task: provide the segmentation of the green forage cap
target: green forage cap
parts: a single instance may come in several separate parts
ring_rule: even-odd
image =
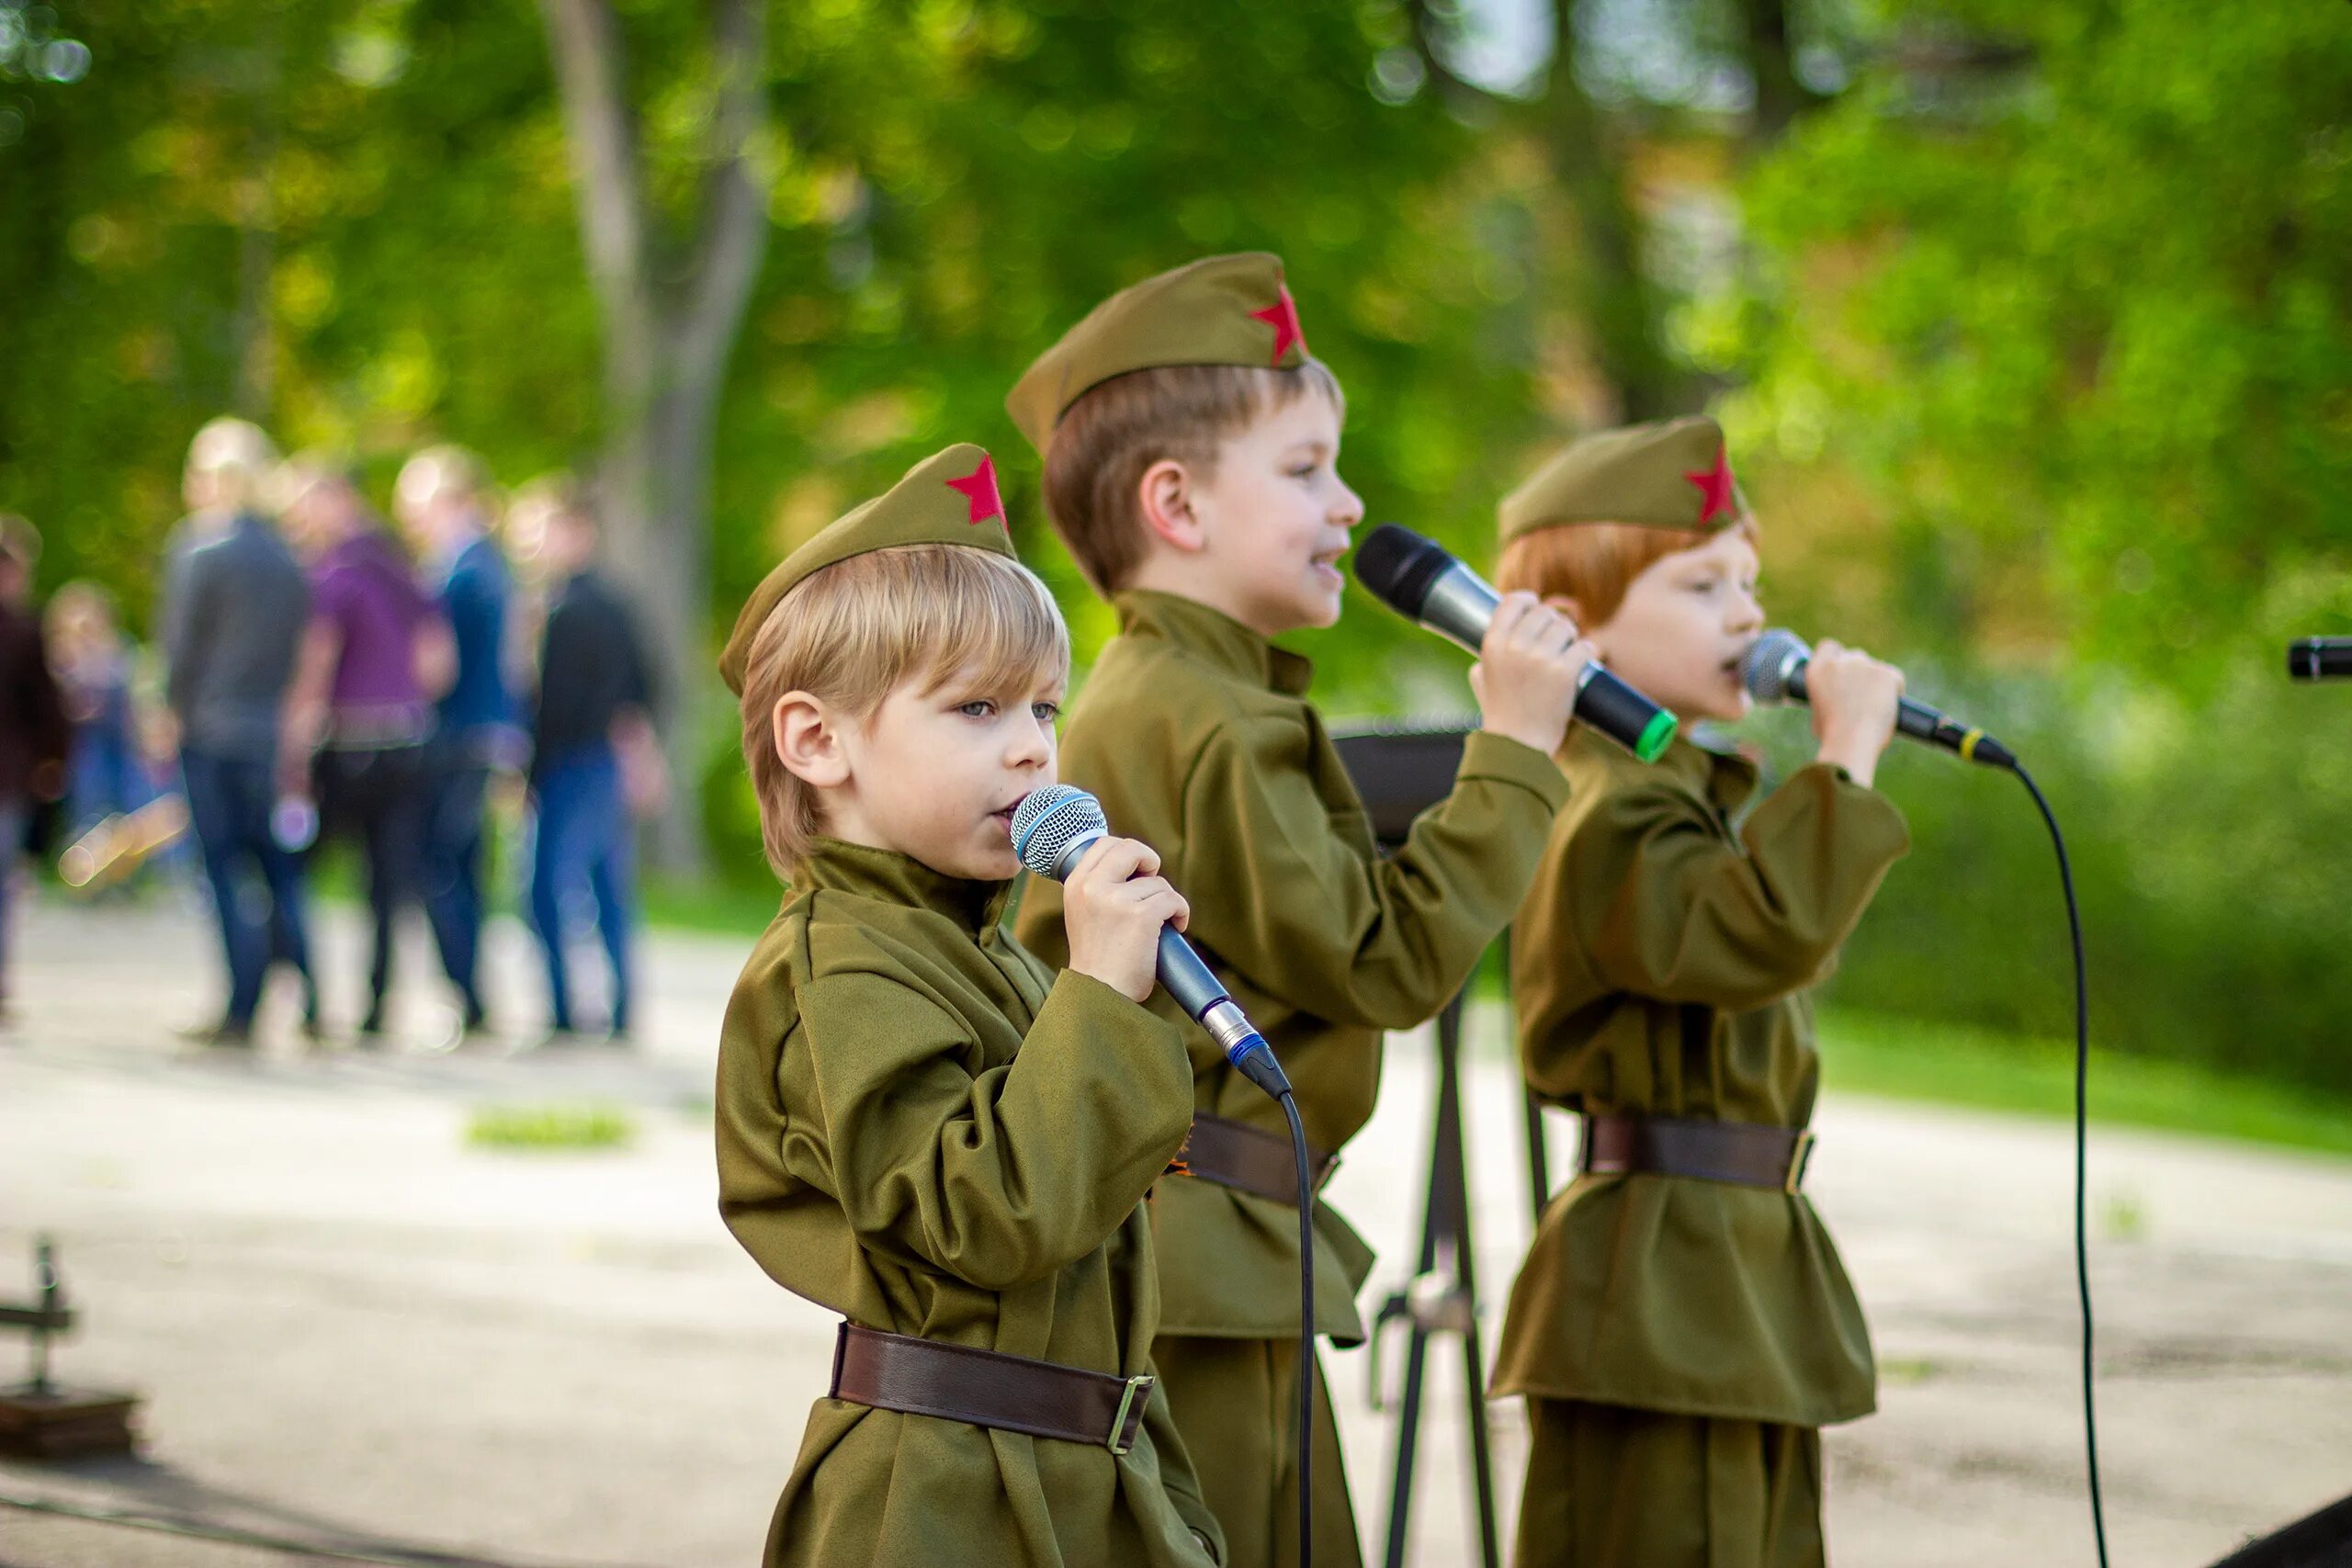
[[[1279,257],[1268,253],[1248,253],[1207,258],[1136,283],[1104,300],[1033,364],[1006,398],[1012,422],[1042,454],[1060,416],[1086,391],[1103,381],[1134,371],[1168,367],[1227,365],[1290,369],[1304,365],[1309,355]]]
[[[718,667],[730,690],[741,695],[752,641],[776,604],[799,582],[822,569],[855,556],[889,547],[925,544],[956,545],[1015,557],[991,457],[982,447],[967,443],[954,445],[915,465],[890,491],[854,508],[798,547],[763,580],[744,606],[722,652]]]
[[[1529,533],[1552,526],[1600,522],[1709,532],[1740,523],[1749,514],[1729,467],[1721,428],[1710,417],[1694,416],[1605,431],[1576,441],[1503,500],[1498,509],[1501,539],[1507,544]]]

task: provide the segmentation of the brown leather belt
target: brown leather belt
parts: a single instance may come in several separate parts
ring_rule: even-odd
[[[1815,1140],[1812,1131],[1761,1124],[1617,1115],[1585,1116],[1580,1168],[1589,1174],[1663,1174],[1780,1190],[1792,1194],[1799,1191]]]
[[[1294,1206],[1297,1205],[1296,1163],[1291,1140],[1241,1122],[1204,1113],[1195,1113],[1188,1138],[1170,1169]],[[1309,1168],[1314,1188],[1318,1191],[1339,1164],[1337,1156],[1308,1146]]]
[[[830,1396],[881,1409],[931,1416],[1067,1441],[1108,1447],[1114,1454],[1127,1454],[1137,1438],[1155,1384],[1153,1376],[1118,1377],[1049,1362],[865,1328],[844,1321],[839,1326]]]

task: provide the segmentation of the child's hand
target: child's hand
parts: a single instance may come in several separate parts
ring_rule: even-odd
[[[1182,930],[1189,919],[1189,905],[1158,874],[1160,859],[1150,847],[1134,840],[1105,838],[1088,850],[1064,885],[1065,918],[1072,970],[1088,975],[1140,1003],[1148,998],[1156,983],[1158,935],[1165,924]]]
[[[1479,661],[1470,671],[1470,681],[1483,714],[1482,728],[1519,740],[1548,755],[1557,752],[1571,716],[1581,672],[1598,655],[1592,644],[1580,638],[1573,623],[1529,592],[1516,592],[1503,595],[1483,640]]]
[[[1826,638],[1815,650],[1806,670],[1807,694],[1819,747],[1817,760],[1841,765],[1858,782],[1868,787],[1873,781],[1876,763],[1892,739],[1905,677],[1897,668]]]

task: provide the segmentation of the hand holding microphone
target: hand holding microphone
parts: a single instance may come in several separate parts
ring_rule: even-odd
[[[1871,785],[1878,761],[1894,738],[1905,682],[1899,669],[1826,637],[1815,649],[1805,672],[1813,729],[1819,743],[1817,760],[1842,766],[1859,784]]]
[[[1894,701],[1893,728],[1909,737],[1953,751],[1967,761],[2019,772],[2017,755],[1979,728],[1964,725],[1902,694],[1901,671],[1827,640],[1817,653],[1792,631],[1776,627],[1758,637],[1740,661],[1743,682],[1757,704],[1809,703],[1815,708],[1815,728],[1822,741],[1821,759],[1844,764],[1861,783],[1870,783],[1870,774],[1852,763],[1866,749],[1871,768],[1886,742],[1883,738],[1872,740],[1888,698]]]
[[[1397,613],[1485,659],[1505,601],[1495,590],[1442,547],[1398,525],[1385,524],[1374,528],[1353,555],[1353,571],[1363,586]],[[1646,762],[1664,754],[1677,729],[1676,716],[1605,669],[1587,645],[1580,644],[1571,671],[1574,717],[1620,743]],[[1547,752],[1556,750],[1560,733],[1554,731],[1549,745],[1538,745]],[[1477,688],[1485,701],[1487,676]]]
[[[1140,938],[1157,916],[1155,967],[1158,981],[1170,996],[1220,1047],[1235,1068],[1277,1100],[1291,1095],[1291,1086],[1269,1045],[1182,933],[1189,908],[1157,874],[1157,854],[1137,841],[1112,840],[1100,804],[1091,793],[1056,784],[1033,790],[1018,806],[1010,827],[1014,852],[1030,873],[1071,886],[1084,877],[1090,904],[1107,913],[1102,963],[1124,978],[1136,978],[1123,967],[1135,957],[1128,943]],[[1143,896],[1128,898],[1118,890],[1121,872],[1142,874]],[[1140,1002],[1151,994],[1149,978],[1132,988],[1093,972]],[[1077,919],[1069,918],[1074,967],[1079,931]]]
[[[1137,840],[1102,837],[1080,852],[1065,883],[1065,919],[1070,953],[1069,967],[1100,981],[1139,1003],[1148,999],[1155,985],[1159,942],[1163,927],[1182,931],[1189,919],[1189,906],[1158,873],[1161,862],[1154,850]]]
[[[1502,594],[1481,639],[1478,660],[1468,676],[1482,714],[1482,728],[1514,739],[1548,755],[1558,751],[1588,669],[1598,658],[1597,649],[1580,637],[1573,623],[1527,592]]]

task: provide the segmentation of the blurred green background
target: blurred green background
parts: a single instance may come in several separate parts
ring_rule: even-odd
[[[1262,246],[1283,254],[1309,338],[1351,396],[1345,472],[1372,509],[1487,559],[1493,502],[1566,435],[1631,417],[1715,411],[1765,525],[1766,595],[1774,617],[1900,660],[1917,694],[1982,720],[2030,760],[2068,828],[2083,889],[2101,1045],[2352,1095],[2352,688],[2289,688],[2279,645],[2352,623],[2352,11],[2307,0],[1187,0],[1187,4],[594,0],[0,0],[0,502],[44,528],[43,587],[82,575],[107,582],[143,626],[188,436],[213,413],[248,412],[292,446],[350,447],[379,483],[420,443],[452,438],[482,450],[502,479],[644,459],[647,385],[680,420],[614,526],[617,548],[684,607],[660,628],[687,682],[673,747],[703,783],[662,854],[718,890],[769,887],[712,649],[752,581],[789,545],[950,439],[994,447],[1026,551],[1064,593],[1085,660],[1108,623],[1037,519],[1035,465],[1000,400],[1026,360],[1107,291],[1202,253]],[[1855,1012],[2052,1037],[2068,1024],[2063,918],[2041,824],[2014,783],[1915,751],[1883,772],[1917,838],[1845,959],[1833,998]],[[1460,711],[1463,660],[1359,599],[1337,631],[1301,640],[1335,716]],[[630,283],[600,289],[583,254],[579,157],[597,133],[625,154],[613,197],[637,226]],[[718,339],[684,389],[615,369],[639,330]],[[1782,760],[1803,755],[1804,719],[1774,714],[1750,728]]]

